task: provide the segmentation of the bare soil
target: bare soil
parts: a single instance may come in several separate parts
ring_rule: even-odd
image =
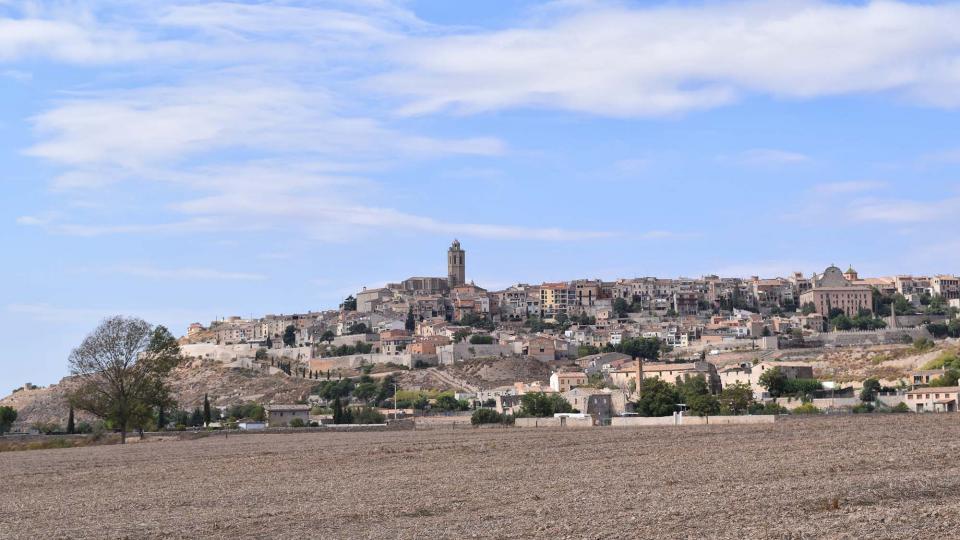
[[[902,415],[793,418],[768,426],[702,426],[622,429],[530,429],[508,428],[359,433],[260,434],[131,445],[0,453],[0,474],[5,496],[0,497],[0,538],[23,538],[554,538],[956,538],[960,527],[960,415]]]

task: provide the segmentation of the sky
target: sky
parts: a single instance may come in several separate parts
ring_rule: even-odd
[[[191,321],[335,308],[349,293],[412,276],[445,275],[446,247],[458,237],[467,253],[467,279],[494,290],[519,282],[646,276],[778,276],[852,264],[862,275],[959,273],[960,261],[960,2],[774,0],[763,2],[345,0],[281,1],[0,1],[0,227],[4,256],[0,271],[0,395],[28,382],[47,385],[66,375],[68,354],[106,315],[134,315],[182,334]]]

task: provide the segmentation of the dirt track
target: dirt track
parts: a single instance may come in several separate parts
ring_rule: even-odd
[[[395,538],[484,537],[513,538],[715,538],[956,538],[960,529],[960,415],[892,416],[796,419],[765,426],[566,430],[526,430],[514,429],[238,436],[187,441],[0,454],[0,475],[5,494],[0,499],[0,538],[128,537]]]

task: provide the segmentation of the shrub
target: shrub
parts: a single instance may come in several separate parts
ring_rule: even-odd
[[[820,414],[822,411],[811,403],[807,402],[795,408],[792,412],[795,414]]]
[[[928,338],[921,337],[914,339],[912,343],[914,349],[921,352],[926,351],[932,349],[935,345],[933,341]]]
[[[789,410],[772,401],[767,403],[763,403],[755,402],[749,405],[748,409],[748,413],[752,415],[789,414]]]
[[[493,337],[489,335],[476,334],[471,336],[469,340],[470,344],[493,344]]]
[[[927,370],[931,370],[943,368],[960,368],[960,359],[955,352],[949,351],[945,351],[934,359],[929,361],[922,366],[922,369]]]
[[[862,403],[857,405],[852,408],[852,412],[856,414],[865,413],[872,413],[875,409],[873,405],[869,403]]]
[[[504,416],[492,409],[480,408],[475,411],[471,416],[471,424],[474,425],[503,423]]]
[[[303,419],[299,418],[293,418],[288,424],[289,427],[294,428],[301,428],[306,426],[306,424]]]
[[[902,402],[895,406],[890,409],[890,412],[895,413],[906,413],[910,412],[909,406],[906,403]]]
[[[358,424],[383,424],[386,420],[383,414],[373,408],[367,407],[362,407],[353,411],[353,423]]]

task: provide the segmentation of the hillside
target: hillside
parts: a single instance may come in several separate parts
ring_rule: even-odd
[[[225,367],[215,360],[189,360],[170,374],[170,382],[174,395],[181,408],[189,410],[202,404],[205,393],[209,394],[211,403],[217,406],[226,406],[254,401],[265,403],[292,403],[306,398],[310,390],[317,382],[288,376],[281,373],[270,374],[265,371],[250,369]],[[19,412],[15,427],[28,427],[37,422],[53,422],[64,426],[68,415],[68,406],[64,397],[74,378],[66,377],[57,384],[35,389],[21,389],[0,400],[0,406],[11,406]],[[77,413],[77,421],[92,420],[81,413]]]

